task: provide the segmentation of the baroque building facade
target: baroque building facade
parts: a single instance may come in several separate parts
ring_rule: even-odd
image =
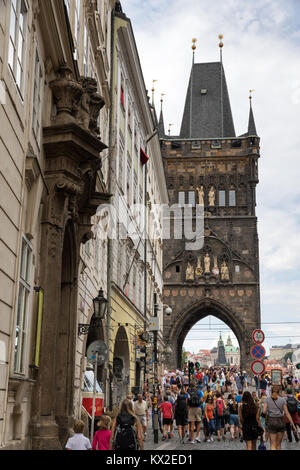
[[[0,423],[1,446],[8,449],[35,448],[61,448],[69,434],[74,417],[79,417],[81,412],[80,387],[87,338],[78,337],[78,323],[90,321],[92,314],[91,304],[101,284],[105,288],[106,270],[103,264],[97,267],[89,254],[94,248],[94,216],[98,206],[110,200],[106,185],[108,166],[106,161],[109,131],[110,89],[110,14],[115,2],[26,0],[0,0],[0,77],[4,98],[0,108],[1,180],[1,295],[0,338],[1,348],[0,392],[1,396]],[[98,259],[106,257],[99,250]]]
[[[251,331],[260,325],[259,260],[255,193],[258,180],[259,138],[257,134],[250,100],[249,124],[247,133],[236,137],[222,61],[216,63],[193,64],[186,98],[180,136],[165,136],[162,113],[160,117],[160,138],[170,200],[170,204],[180,206],[180,212],[174,210],[173,223],[182,217],[182,209],[188,205],[192,211],[191,219],[194,225],[202,219],[204,229],[199,231],[201,246],[186,249],[186,243],[196,241],[196,235],[187,235],[164,241],[164,300],[173,310],[172,316],[164,321],[164,336],[176,353],[173,357],[173,367],[181,367],[181,351],[185,336],[195,323],[208,315],[213,315],[226,323],[234,333],[239,343],[242,368],[250,372]]]
[[[157,128],[157,121],[154,108],[150,105],[143,77],[131,23],[120,7],[114,13],[113,28],[112,122],[110,146],[111,150],[109,187],[114,196],[112,205],[118,218],[116,225],[116,236],[108,240],[109,257],[108,268],[110,279],[110,298],[111,318],[108,326],[110,363],[114,366],[110,392],[114,405],[118,405],[123,397],[131,390],[141,390],[147,378],[146,359],[146,342],[140,342],[140,335],[144,332],[148,332],[150,320],[154,310],[154,293],[157,300],[161,328],[163,321],[162,292],[163,287],[162,266],[162,217],[161,204],[168,202],[168,197]],[[163,336],[159,333],[159,343]]]
[[[2,182],[0,206],[1,215],[0,322],[0,447],[7,449],[58,449],[64,446],[75,418],[86,417],[82,404],[83,377],[87,366],[87,348],[95,340],[105,341],[109,351],[107,360],[98,366],[97,375],[105,397],[105,409],[109,410],[135,386],[142,388],[147,373],[145,351],[141,351],[139,334],[148,330],[154,307],[154,293],[158,304],[161,328],[163,323],[162,284],[162,214],[158,206],[168,201],[168,197],[157,130],[156,114],[148,99],[130,20],[123,14],[121,4],[112,0],[0,0],[0,93],[1,145],[0,174]],[[129,222],[136,236],[126,234],[126,224],[116,223],[118,237],[111,239],[107,236],[102,208],[111,205]],[[94,325],[92,301],[101,287],[109,303],[108,315],[97,328],[91,328],[83,335],[79,325]],[[138,202],[147,207],[140,218],[133,206]],[[163,337],[159,332],[159,341],[163,350]],[[150,351],[146,361],[153,361]]]

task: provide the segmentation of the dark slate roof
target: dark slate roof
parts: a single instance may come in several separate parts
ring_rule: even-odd
[[[190,137],[190,104],[191,82],[191,75],[189,81],[180,133],[180,138],[208,138],[235,137],[235,133],[229,97],[223,65],[218,61],[213,63],[208,63],[194,64],[192,70],[193,74],[192,107],[192,131]],[[223,114],[221,103],[221,81],[223,84]],[[222,133],[222,113],[223,115],[223,136]],[[201,90],[207,90],[207,93],[201,93]]]
[[[158,126],[158,133],[160,138],[164,138],[165,136],[165,132],[164,121],[162,109],[161,109],[159,121]]]
[[[251,136],[257,136],[257,133],[255,123],[252,106],[250,101],[249,123],[248,124],[248,135]]]

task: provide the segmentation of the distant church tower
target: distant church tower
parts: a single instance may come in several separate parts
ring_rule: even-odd
[[[227,363],[225,355],[225,350],[224,343],[220,332],[220,337],[218,343],[218,350],[216,362],[216,365],[226,365]]]
[[[170,202],[170,206],[179,204],[183,214],[185,205],[192,207],[192,220],[195,228],[197,218],[196,205],[204,207],[204,229],[203,246],[197,249],[188,249],[184,233],[180,239],[165,239],[163,248],[164,266],[164,303],[172,307],[172,315],[164,318],[164,341],[172,347],[175,353],[170,359],[169,367],[180,367],[182,346],[188,331],[200,320],[211,315],[223,321],[233,332],[239,344],[241,367],[250,373],[252,333],[255,328],[260,328],[260,303],[259,258],[256,209],[256,186],[258,182],[258,162],[260,155],[260,139],[257,133],[252,105],[252,90],[250,96],[248,130],[242,135],[236,135],[222,58],[222,40],[220,44],[220,62],[194,63],[195,43],[193,47],[193,59],[179,136],[166,135],[162,108],[159,121],[159,133]],[[220,342],[219,361],[226,364],[224,346]],[[177,216],[171,214],[171,225]]]

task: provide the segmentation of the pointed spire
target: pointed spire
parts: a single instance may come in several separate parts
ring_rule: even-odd
[[[155,93],[154,83],[158,81],[154,79],[152,81],[152,91],[151,89],[152,93],[152,105],[154,108],[154,91]]]
[[[162,104],[163,106],[163,96],[166,95],[162,93],[161,96],[161,105],[160,116],[158,126],[158,134],[160,138],[164,138],[165,136],[165,131],[164,122]]]
[[[254,117],[252,106],[252,92],[255,90],[250,90],[250,94],[249,98],[250,104],[249,118],[248,127],[248,135],[255,136],[257,136],[257,134]]]

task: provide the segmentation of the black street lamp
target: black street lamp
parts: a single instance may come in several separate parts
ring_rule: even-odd
[[[80,323],[78,326],[78,335],[83,335],[88,334],[91,328],[96,328],[100,326],[100,322],[104,319],[107,312],[108,304],[108,300],[104,297],[102,288],[100,288],[98,295],[93,299],[94,313],[93,318],[93,322],[90,324],[84,324]]]

